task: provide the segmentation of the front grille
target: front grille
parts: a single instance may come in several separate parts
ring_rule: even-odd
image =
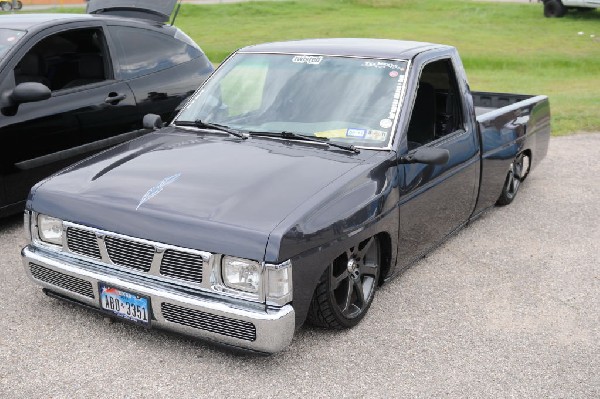
[[[89,281],[67,275],[33,263],[29,263],[30,270],[34,278],[39,280],[84,296],[92,298],[95,298],[92,285]]]
[[[161,303],[161,311],[165,319],[170,322],[235,338],[248,341],[256,341],[256,328],[252,323],[212,314],[168,303]]]
[[[169,249],[164,252],[160,268],[160,274],[169,277],[177,278],[196,283],[202,283],[203,259],[201,255]]]
[[[95,233],[86,230],[70,227],[67,230],[67,243],[68,247],[71,252],[90,257],[100,259],[101,256]]]
[[[195,250],[170,246],[161,254],[160,252],[166,245],[120,235],[87,227],[68,225],[66,229],[66,250],[74,254],[81,255],[97,259],[107,264],[112,264],[133,269],[158,276],[162,276],[196,284],[202,284],[203,280],[204,263],[209,255]],[[152,269],[153,263],[160,267]]]
[[[111,236],[105,236],[105,243],[108,254],[113,263],[124,266],[147,272],[149,271],[155,251],[154,247],[151,245]]]

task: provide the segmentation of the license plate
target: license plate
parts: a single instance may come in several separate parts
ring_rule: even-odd
[[[148,298],[101,283],[99,284],[100,300],[100,304],[103,309],[121,318],[128,320],[147,326],[150,324],[150,307]]]

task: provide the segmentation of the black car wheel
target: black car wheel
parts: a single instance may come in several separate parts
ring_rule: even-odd
[[[349,249],[330,264],[322,276],[314,293],[308,316],[308,320],[311,324],[328,328],[342,329],[352,327],[359,323],[369,309],[376,291],[379,277],[381,262],[381,251],[379,241],[376,237],[372,237]]]
[[[0,2],[0,9],[3,11],[11,11],[13,7],[12,8],[12,3],[6,2],[8,1],[4,1]]]
[[[496,205],[508,205],[513,201],[517,193],[522,182],[529,172],[529,158],[527,155],[521,154],[511,163],[501,195],[497,201]]]
[[[563,17],[567,13],[567,9],[560,0],[545,0],[544,3],[544,16],[549,18],[556,17]]]
[[[21,10],[23,6],[22,2],[21,1],[17,1],[14,8],[16,10]]]

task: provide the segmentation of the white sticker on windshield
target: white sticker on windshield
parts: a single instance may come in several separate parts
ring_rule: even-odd
[[[363,66],[368,67],[370,67],[380,69],[394,69],[401,70],[403,69],[401,65],[399,65],[387,62],[379,61],[365,61],[363,65]]]
[[[379,141],[385,141],[387,134],[385,131],[377,130],[369,130],[366,136],[365,135],[365,139]]]
[[[304,55],[306,56],[294,56],[292,60],[292,62],[297,63],[303,63],[312,65],[316,65],[320,64],[324,57],[320,56],[308,56]]]
[[[366,134],[367,131],[364,129],[357,129],[349,128],[346,133],[346,137],[359,138],[364,138]]]
[[[391,127],[393,123],[391,119],[382,119],[380,122],[380,126],[385,129],[387,129]]]
[[[402,89],[404,81],[404,75],[400,75],[398,78],[398,82],[394,94],[391,109],[390,107],[390,112],[388,116],[389,119],[394,119],[399,107]]]

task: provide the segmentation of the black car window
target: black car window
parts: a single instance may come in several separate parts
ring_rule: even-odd
[[[23,56],[14,69],[15,84],[26,82],[38,82],[46,85],[53,91],[101,82],[110,78],[110,64],[106,49],[106,44],[102,30],[98,27],[88,29],[78,29],[61,32],[47,37],[38,42]]]
[[[130,79],[166,69],[198,57],[202,54],[200,50],[171,36],[154,31],[144,29],[121,26],[108,26],[111,36],[116,44],[122,78]]]

